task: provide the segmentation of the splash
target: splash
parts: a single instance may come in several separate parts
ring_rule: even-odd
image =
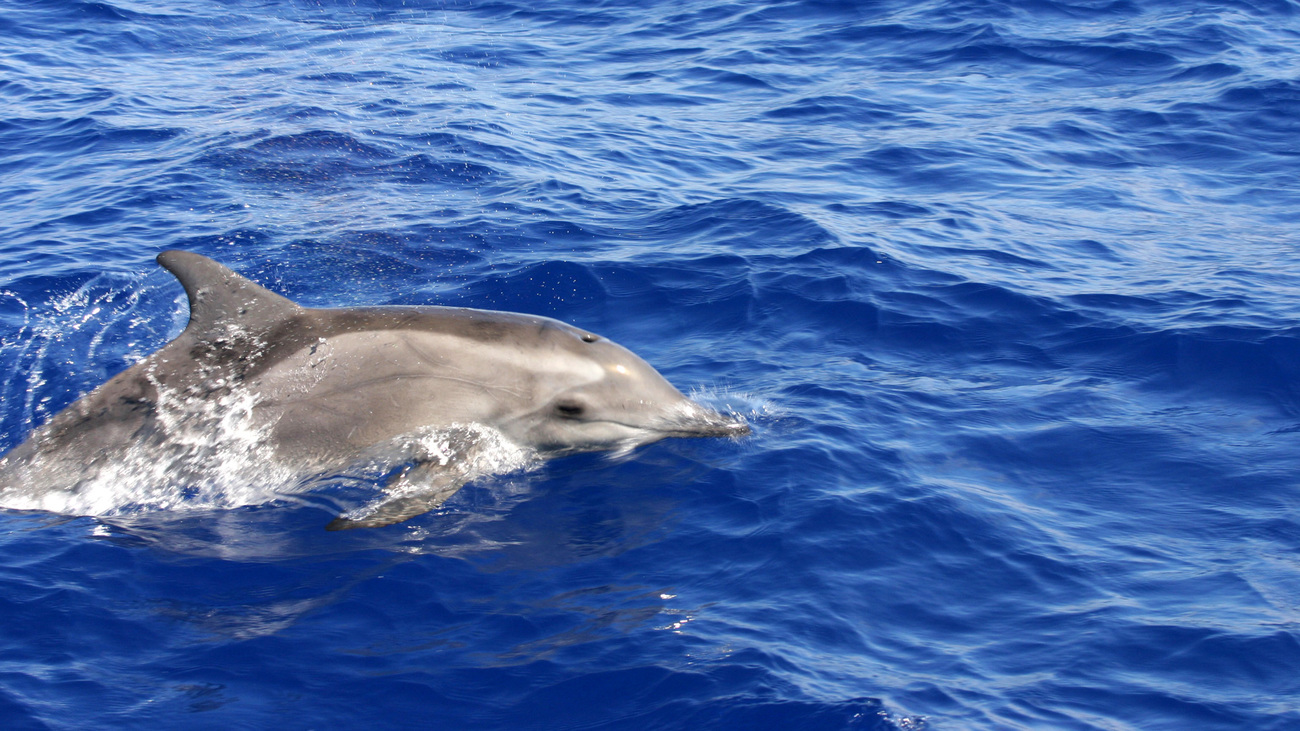
[[[83,394],[112,374],[142,359],[182,328],[187,310],[172,288],[163,286],[161,276],[106,273],[91,278],[75,290],[54,297],[50,302],[36,307],[14,292],[0,291],[16,330],[0,342],[0,392],[5,400],[1,438],[12,443],[50,418],[62,405],[52,394]],[[71,368],[70,364],[105,364],[97,369]]]
[[[446,427],[425,429],[403,438],[413,445],[418,460],[428,462],[435,461],[444,466],[454,459],[463,459],[475,474],[498,474],[516,471],[536,462],[537,456],[533,450],[519,447],[498,430],[478,423],[454,423]]]
[[[500,475],[528,470],[541,463],[535,450],[519,447],[498,430],[478,423],[454,423],[443,427],[430,427],[396,438],[378,449],[363,465],[371,471],[389,469],[394,464],[405,464],[403,468],[387,477],[383,494],[354,509],[345,512],[342,517],[352,520],[368,517],[387,504],[409,498],[426,497],[433,503],[440,503],[469,481],[489,475]]]
[[[269,438],[272,426],[257,417],[258,399],[246,388],[229,387],[217,394],[193,395],[154,383],[160,388],[155,431],[87,469],[82,465],[65,464],[57,454],[37,454],[28,462],[11,466],[12,484],[0,492],[0,508],[104,517],[135,515],[157,511],[226,509],[267,503],[315,488],[328,480],[353,479],[376,484],[397,464],[436,466],[442,474],[455,474],[461,483],[482,476],[522,471],[537,463],[536,453],[513,444],[500,431],[476,423],[424,429],[395,438],[358,459],[341,455],[337,471],[304,470],[277,458]],[[382,502],[428,488],[417,480],[389,480],[388,491],[352,512],[363,514]]]
[[[726,387],[698,387],[691,390],[688,395],[691,401],[712,409],[727,417],[751,425],[779,418],[784,415],[774,402],[751,393],[738,392]]]
[[[234,507],[267,502],[302,479],[300,475],[276,460],[266,438],[269,429],[254,419],[256,400],[247,389],[232,389],[216,396],[198,397],[160,388],[154,428],[140,438],[95,459],[92,465],[71,464],[62,454],[37,451],[29,460],[11,465],[10,485],[0,492],[0,507],[18,510],[36,510],[71,515],[117,516],[155,510]]]

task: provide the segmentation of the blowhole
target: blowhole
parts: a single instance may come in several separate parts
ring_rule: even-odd
[[[595,342],[599,340],[599,336],[591,333],[583,333],[580,338],[585,342],[590,343]]]

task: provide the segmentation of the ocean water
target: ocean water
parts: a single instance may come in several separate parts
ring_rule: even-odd
[[[742,440],[663,441],[620,459],[588,454],[472,483],[438,511],[389,528],[329,533],[325,499],[240,489],[157,504],[124,489],[86,516],[0,510],[0,727],[11,729],[156,728],[725,729],[1300,729],[1300,7],[1294,0],[935,0],[283,2],[0,0],[0,447],[7,449],[65,405],[166,342],[188,318],[182,289],[151,260],[165,248],[199,251],[306,305],[440,304],[520,311],[559,318],[622,342],[700,400],[747,415],[755,434]]]

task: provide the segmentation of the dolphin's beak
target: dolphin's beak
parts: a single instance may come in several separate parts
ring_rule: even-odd
[[[731,437],[736,438],[750,435],[752,431],[749,425],[739,420],[732,420],[724,418],[725,422],[698,426],[688,431],[684,436],[693,437]]]
[[[668,437],[742,437],[751,434],[751,427],[741,419],[726,415],[689,401],[691,407],[688,412],[673,420],[664,431]]]

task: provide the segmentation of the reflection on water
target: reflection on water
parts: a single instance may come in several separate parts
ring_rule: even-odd
[[[687,485],[711,467],[691,458],[689,446],[656,445],[619,461],[589,454],[558,460],[535,473],[483,480],[466,488],[441,510],[401,525],[344,532],[324,531],[334,499],[304,497],[235,509],[199,509],[77,521],[76,525],[121,551],[146,551],[155,559],[148,570],[130,580],[138,600],[158,616],[191,628],[191,641],[236,642],[305,631],[298,626],[323,610],[368,616],[355,637],[335,637],[341,651],[356,654],[459,653],[461,662],[484,667],[524,664],[552,656],[568,648],[644,628],[679,629],[701,609],[677,607],[672,587],[641,583],[583,585],[583,574],[595,562],[610,562],[660,539],[675,522],[675,502],[666,491],[634,486],[677,483]],[[480,616],[473,623],[457,617]]]

